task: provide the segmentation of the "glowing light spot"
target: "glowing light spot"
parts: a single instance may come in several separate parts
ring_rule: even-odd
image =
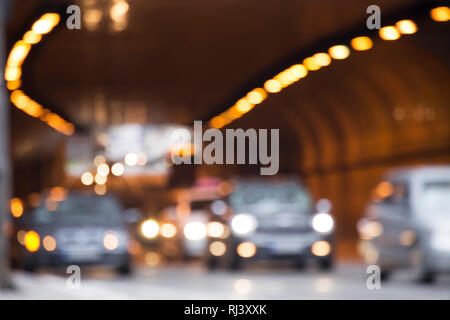
[[[246,113],[251,110],[254,106],[254,105],[249,102],[246,98],[242,98],[237,102],[236,107],[238,111],[238,112],[242,113]]]
[[[249,258],[254,256],[256,252],[256,247],[253,243],[249,242],[243,242],[237,246],[236,250],[239,256],[240,256],[244,258]]]
[[[124,166],[120,163],[115,163],[111,168],[111,173],[115,176],[122,176],[124,172]]]
[[[65,188],[58,186],[54,187],[50,190],[50,196],[51,200],[56,202],[60,202],[65,200],[67,196],[67,191]]]
[[[94,180],[94,176],[90,172],[86,172],[82,174],[81,179],[82,184],[88,186],[93,184]]]
[[[97,168],[97,174],[101,176],[107,176],[109,174],[110,170],[109,166],[105,163],[100,164]]]
[[[318,65],[322,67],[330,65],[331,61],[331,57],[326,53],[318,53],[313,56],[314,62]]]
[[[10,202],[10,211],[14,218],[18,218],[22,216],[24,211],[24,207],[22,201],[18,198],[12,198]]]
[[[329,53],[332,58],[336,60],[340,60],[345,59],[350,55],[350,50],[347,46],[343,45],[338,45],[334,46],[329,49]]]
[[[264,85],[265,90],[270,93],[277,93],[281,91],[282,89],[282,85],[280,82],[280,81],[273,79],[266,81]]]
[[[171,238],[175,237],[176,233],[177,233],[177,229],[175,225],[171,223],[164,223],[161,227],[161,228],[160,232],[163,237],[167,238]]]
[[[94,188],[95,193],[100,196],[105,195],[107,191],[107,188],[105,184],[96,184]]]
[[[119,243],[117,235],[112,231],[107,231],[104,236],[103,243],[104,247],[108,250],[111,251],[117,249]]]
[[[102,185],[106,183],[107,181],[107,177],[99,174],[97,173],[95,176],[95,181],[98,185]]]
[[[126,154],[124,159],[125,163],[129,166],[136,166],[138,162],[138,155],[135,153],[129,153],[127,154]]]
[[[430,12],[430,15],[433,20],[439,22],[444,22],[449,20],[450,18],[450,8],[448,7],[443,6],[432,9]]]
[[[51,236],[48,235],[44,237],[43,241],[43,245],[44,249],[50,252],[54,251],[56,248],[56,240]]]
[[[222,236],[225,230],[224,226],[222,223],[215,221],[211,222],[210,221],[207,225],[207,232],[210,237],[213,237],[218,238]]]
[[[256,88],[248,93],[247,96],[247,101],[248,99],[249,103],[254,104],[254,105],[259,104],[265,100],[267,96],[267,94],[265,90],[261,88]]]
[[[322,67],[316,63],[314,58],[313,57],[309,57],[303,60],[303,64],[307,69],[308,70],[312,71],[316,71],[320,69]]]
[[[391,41],[399,39],[401,35],[400,34],[398,30],[393,26],[387,26],[380,29],[379,32],[380,37],[384,40]]]
[[[158,234],[160,229],[158,224],[155,220],[151,219],[144,221],[141,226],[141,232],[144,237],[151,239],[151,238],[155,238]]]
[[[39,42],[42,38],[42,36],[41,35],[36,33],[31,30],[25,33],[23,37],[23,41],[28,44],[35,44]]]
[[[322,241],[322,240],[314,243],[311,248],[311,252],[315,255],[320,257],[328,255],[331,251],[331,247],[329,243],[326,241]]]
[[[351,45],[354,50],[359,51],[365,51],[371,49],[373,46],[373,42],[369,37],[363,36],[359,36],[361,37],[357,37],[351,40]]]
[[[226,252],[226,245],[221,241],[214,241],[209,245],[209,249],[210,253],[214,256],[223,256]]]
[[[417,27],[415,23],[411,20],[401,20],[396,23],[396,27],[398,31],[402,34],[413,34],[417,32]]]
[[[37,232],[33,231],[28,231],[25,235],[24,239],[24,243],[27,250],[31,252],[35,252],[39,249],[40,245],[40,238]]]

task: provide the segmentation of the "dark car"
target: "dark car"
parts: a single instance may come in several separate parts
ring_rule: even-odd
[[[334,220],[328,212],[316,212],[313,202],[308,190],[298,179],[284,178],[275,181],[261,178],[247,180],[240,180],[229,197],[228,203],[231,208],[231,216],[224,219],[218,217],[215,222],[210,222],[211,228],[216,230],[214,238],[209,231],[209,253],[208,264],[211,269],[222,264],[231,269],[239,268],[242,262],[246,260],[291,260],[299,267],[303,267],[307,261],[315,260],[321,269],[330,269],[333,265],[333,246]]]
[[[101,196],[74,194],[50,208],[43,205],[34,209],[25,219],[25,232],[23,252],[23,263],[26,270],[31,271],[39,267],[61,267],[73,264],[80,265],[97,265],[113,267],[123,274],[128,274],[130,270],[130,257],[127,251],[128,236],[122,208],[117,200],[111,196]]]

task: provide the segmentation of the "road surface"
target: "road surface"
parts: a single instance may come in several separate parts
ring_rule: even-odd
[[[361,264],[347,262],[339,264],[333,272],[321,272],[310,269],[301,272],[282,266],[263,267],[253,266],[239,272],[218,271],[210,273],[197,265],[184,265],[149,267],[138,267],[131,277],[119,277],[110,270],[82,270],[80,289],[69,289],[66,284],[67,275],[63,272],[41,271],[35,274],[20,272],[14,272],[15,291],[0,291],[0,299],[450,299],[450,276],[441,276],[434,285],[418,284],[414,271],[395,274],[391,280],[381,283],[381,289],[368,290],[366,282],[367,280],[366,267]]]

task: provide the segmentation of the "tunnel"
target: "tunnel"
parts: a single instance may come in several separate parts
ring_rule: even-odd
[[[69,2],[50,0],[10,1],[5,26],[5,61],[23,36],[41,16],[49,12],[59,13],[60,21],[36,43],[32,44],[22,65],[19,79],[7,80],[4,107],[8,109],[6,135],[11,165],[9,193],[11,198],[29,199],[30,195],[47,192],[56,185],[75,190],[83,189],[77,165],[84,145],[88,145],[89,162],[107,144],[109,128],[122,125],[156,126],[170,123],[191,128],[195,121],[202,121],[205,129],[214,127],[224,133],[228,129],[279,129],[279,175],[299,177],[315,200],[329,199],[336,222],[337,256],[341,259],[356,259],[358,232],[356,227],[373,195],[374,189],[387,171],[394,168],[421,165],[448,165],[450,161],[450,115],[448,23],[430,15],[431,10],[443,2],[414,0],[376,1],[381,13],[381,26],[395,25],[400,21],[414,21],[415,30],[402,32],[390,39],[382,36],[379,29],[369,29],[367,21],[371,14],[366,10],[374,1],[294,0],[273,1],[199,0],[188,1],[132,0],[125,21],[107,18],[109,0],[87,1],[72,1],[82,9],[81,28],[69,28]],[[138,207],[151,216],[168,206],[170,192],[203,177],[231,178],[258,175],[260,165],[202,165],[173,166],[167,175],[123,177],[108,184],[108,190],[118,194],[127,207]],[[262,99],[234,118],[229,113],[256,88],[264,92]],[[299,64],[306,67],[302,76],[284,83],[281,74]],[[323,65],[307,66],[307,59],[318,53],[325,54],[329,59]],[[34,115],[18,102],[22,98],[40,108],[39,115]],[[359,49],[354,41],[358,36],[371,42],[367,48]],[[333,56],[332,49],[336,46],[344,47],[344,57]],[[270,89],[267,82],[271,80],[280,82],[280,89]],[[48,116],[53,115],[59,119],[53,123]]]

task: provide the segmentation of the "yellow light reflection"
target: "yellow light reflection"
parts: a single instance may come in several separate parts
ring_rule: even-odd
[[[306,70],[314,71],[318,70],[322,67],[316,63],[314,58],[313,57],[309,57],[303,60],[303,65],[308,69]]]
[[[393,26],[387,26],[380,29],[379,32],[380,37],[384,40],[391,41],[399,39],[401,35],[400,34],[398,30]]]
[[[25,33],[23,37],[23,41],[28,44],[37,44],[42,38],[42,36],[41,35],[36,33],[31,30]]]
[[[282,89],[282,85],[279,80],[271,79],[267,81],[266,81],[264,85],[265,90],[270,93],[277,93],[281,91]]]
[[[267,96],[267,94],[265,90],[261,88],[256,88],[248,93],[247,95],[247,99],[250,103],[255,105],[258,104],[259,104],[265,100]]]
[[[354,50],[359,51],[365,51],[371,49],[373,46],[373,42],[369,37],[363,36],[359,36],[361,37],[357,37],[351,40],[351,45]]]
[[[398,31],[402,34],[413,34],[417,32],[417,27],[415,23],[411,20],[401,20],[396,23],[396,27]]]
[[[430,15],[433,20],[439,22],[444,22],[449,20],[450,18],[450,8],[448,7],[443,6],[432,9],[430,12]]]
[[[256,245],[251,242],[243,242],[237,246],[236,250],[239,256],[243,257],[244,258],[249,258],[254,256],[256,252]]]
[[[37,232],[33,231],[28,231],[25,235],[24,239],[24,243],[27,250],[31,252],[35,252],[39,249],[40,245],[40,238]]]
[[[10,211],[14,218],[18,218],[22,216],[24,211],[24,207],[22,201],[18,198],[12,198],[10,202]]]
[[[329,53],[332,58],[336,60],[340,60],[345,59],[350,55],[350,50],[347,46],[343,45],[337,45],[330,48],[329,49]]]
[[[322,67],[330,65],[331,61],[331,60],[330,56],[326,53],[317,53],[311,58],[313,58],[315,63],[320,66]]]

